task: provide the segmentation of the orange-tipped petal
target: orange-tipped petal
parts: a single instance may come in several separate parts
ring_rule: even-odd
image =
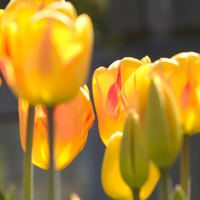
[[[92,125],[95,117],[92,106],[89,96],[84,88],[81,88],[77,96],[71,101],[67,104],[63,104],[56,107],[54,114],[55,131],[56,137],[55,146],[56,150],[55,154],[56,164],[56,169],[62,169],[69,165],[76,156],[83,148],[87,139],[88,132]],[[78,124],[77,122],[78,119]]]
[[[126,99],[122,95],[122,90],[123,86],[126,82],[130,75],[140,67],[143,63],[137,59],[133,58],[126,57],[121,60],[118,60],[112,63],[108,68],[102,67],[98,68],[95,72],[93,76],[93,91],[94,101],[97,113],[99,131],[101,138],[105,145],[108,145],[108,141],[110,136],[117,131],[123,131],[125,121],[128,111],[127,107],[128,107]]]
[[[117,83],[116,83],[114,75],[106,68],[102,67],[99,67],[95,72],[93,76],[93,93],[95,105],[97,113],[98,121],[98,125],[101,138],[106,146],[107,144],[110,136],[117,131],[123,131],[124,121],[125,123],[125,118],[121,112],[120,97],[120,89]]]
[[[55,148],[54,152],[55,160],[55,165],[57,170],[61,170],[71,163],[71,162],[76,156],[83,148],[87,139],[87,135],[89,130],[92,125],[95,118],[91,102],[87,91],[81,87],[76,97],[71,101],[67,103],[56,106],[53,115],[54,128],[55,140]],[[47,169],[49,165],[49,156],[48,133],[47,111],[44,106],[37,105],[35,108],[34,136],[33,143],[33,163],[39,167]],[[19,100],[20,136],[23,149],[25,150],[26,136],[26,131],[28,111],[28,103],[24,100]]]

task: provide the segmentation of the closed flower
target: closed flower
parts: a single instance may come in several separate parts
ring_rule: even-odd
[[[74,8],[70,2],[54,2],[46,7],[42,10],[38,12],[38,6],[31,2],[21,1],[16,1],[15,5],[8,6],[2,18],[2,45],[1,70],[8,84],[17,97],[23,98],[33,104],[55,105],[69,100],[76,95],[80,86],[84,85],[87,80],[89,73],[93,42],[93,32],[92,23],[88,15],[84,14],[77,16]]]
[[[175,98],[171,90],[167,84],[161,81],[159,77],[155,76],[152,80],[150,86],[148,96],[147,106],[145,114],[145,126],[144,137],[146,152],[149,158],[160,168],[165,168],[171,166],[177,156],[181,146],[182,137],[182,133],[179,121],[179,112],[177,103]]]

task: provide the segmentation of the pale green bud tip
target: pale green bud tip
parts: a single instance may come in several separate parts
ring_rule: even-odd
[[[148,166],[148,160],[144,154],[141,143],[140,138],[139,120],[139,116],[135,112],[131,112],[128,116],[126,120],[124,131],[121,144],[120,157],[120,168],[122,176],[125,182],[133,189],[140,189],[145,182],[147,180],[149,167]]]
[[[179,185],[177,185],[174,187],[173,198],[171,199],[176,200],[187,200],[187,198],[181,186]]]

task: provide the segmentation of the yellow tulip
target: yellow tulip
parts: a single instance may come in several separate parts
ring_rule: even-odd
[[[1,19],[4,12],[4,10],[2,9],[0,9],[0,27],[1,25]],[[0,78],[0,87],[2,83],[1,77]],[[0,32],[0,38],[1,36],[1,30]],[[1,65],[0,67],[0,73],[1,71]],[[1,47],[1,43],[0,41],[0,45]]]
[[[37,5],[38,5],[38,7],[40,10],[44,8],[46,6],[54,2],[63,2],[66,0],[10,0],[10,1],[9,5],[10,4],[21,2],[28,2],[33,3]]]
[[[54,142],[55,147],[54,151],[55,163],[55,167],[57,170],[61,170],[71,163],[71,162],[76,156],[83,148],[85,144],[87,139],[88,131],[92,125],[95,118],[92,106],[89,95],[89,91],[86,85],[84,88],[80,88],[78,93],[74,99],[69,102],[55,106],[53,113],[53,118],[55,139]],[[48,119],[46,107],[40,105],[36,105],[35,110],[35,114],[33,140],[33,153],[32,160],[35,165],[39,167],[44,169],[48,169],[49,165],[49,156],[48,133]],[[19,111],[20,133],[20,137],[23,150],[25,151],[26,145],[26,134],[28,111],[29,105],[27,101],[20,99],[19,102]]]
[[[179,118],[179,112],[177,103],[175,98],[169,86],[160,80],[159,76],[156,76],[152,79],[149,90],[147,106],[145,116],[145,136],[144,136],[146,152],[149,158],[160,168],[165,168],[170,166],[174,161],[178,154],[180,147],[181,147],[182,135]]]
[[[165,80],[173,92],[175,96],[178,103],[181,118],[181,122],[183,129],[184,134],[191,135],[200,132],[200,122],[199,124],[200,118],[200,81],[199,77],[200,71],[200,59],[199,54],[192,52],[188,53],[180,53],[174,56],[170,59],[162,58],[154,63],[151,70],[152,73],[156,73]]]
[[[143,58],[141,61],[136,59],[127,57],[122,59],[123,60],[118,60],[113,63],[107,68],[101,67],[95,70],[93,77],[93,93],[94,101],[98,119],[99,132],[102,140],[106,146],[108,145],[109,137],[117,131],[123,132],[125,121],[127,116],[130,109],[136,109],[136,103],[135,97],[130,99],[127,93],[134,92],[134,80],[136,79],[131,79],[136,75],[132,75],[138,71],[136,80],[144,77],[139,74],[146,73],[147,69],[149,67],[150,59],[147,57]],[[142,67],[144,66],[149,66],[147,67]]]
[[[102,183],[104,190],[108,196],[112,198],[113,199],[120,200],[118,199],[125,200],[133,200],[133,197],[132,190],[124,181],[120,172],[120,152],[122,137],[123,134],[121,132],[117,132],[110,137],[108,148],[107,146],[104,156],[102,168]],[[141,188],[140,190],[140,194],[139,195],[141,200],[147,199],[150,195],[155,187],[159,179],[160,175],[159,171],[156,166],[152,163],[150,163],[149,166],[149,172],[147,180]]]
[[[53,105],[68,101],[75,96],[79,89],[87,80],[89,73],[93,42],[93,30],[92,23],[88,15],[84,14],[77,17],[76,12],[72,4],[68,2],[54,2],[41,11],[38,11],[38,7],[30,2],[24,1],[17,1],[5,10],[5,13],[2,18],[2,46],[1,69],[4,76],[8,84],[16,96],[26,99],[31,104]]]

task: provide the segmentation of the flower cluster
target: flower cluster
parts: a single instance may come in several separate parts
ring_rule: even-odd
[[[96,70],[93,76],[93,89],[94,101],[98,119],[99,132],[103,142],[107,146],[102,167],[102,181],[104,189],[109,196],[114,199],[133,199],[132,191],[135,191],[134,197],[136,198],[138,189],[140,199],[147,199],[159,179],[161,172],[161,178],[166,171],[174,162],[180,150],[183,139],[188,136],[199,132],[200,128],[199,119],[200,115],[199,111],[200,107],[200,84],[198,74],[200,67],[200,58],[199,54],[193,52],[177,54],[171,58],[162,58],[152,63],[149,57],[144,57],[141,61],[134,58],[124,58],[113,63],[107,68],[101,67]],[[187,196],[187,187],[182,186]]]
[[[54,170],[60,170],[68,166],[83,148],[87,139],[88,132],[94,121],[95,117],[88,88],[86,84],[89,73],[93,44],[93,27],[90,17],[84,13],[78,16],[73,4],[61,0],[11,0],[5,10],[0,10],[0,69],[8,85],[18,99],[20,136],[22,147],[25,152],[24,173],[24,200],[32,200],[32,163],[41,168],[49,170],[48,189],[49,200],[57,200]],[[169,174],[170,168],[181,150],[181,185],[174,188],[172,199],[190,199],[189,186],[189,136],[200,132],[200,54],[193,52],[177,54],[171,58],[162,58],[152,63],[148,55],[140,60],[129,57],[113,62],[108,68],[100,67],[94,73],[92,82],[94,102],[97,114],[99,131],[102,140],[106,147],[102,168],[102,184],[105,191],[111,198],[116,199],[132,200],[147,199],[155,188],[159,179],[161,179],[161,200],[169,200],[172,189],[170,185]],[[80,197],[72,195],[71,199]]]
[[[24,194],[23,199],[28,200],[32,199],[32,169],[31,161],[38,167],[49,170],[49,199],[56,199],[54,177],[54,169],[61,170],[71,163],[76,156],[83,148],[86,142],[89,129],[92,125],[95,118],[88,88],[86,84],[90,69],[93,45],[93,26],[90,17],[86,14],[82,14],[78,16],[74,6],[69,2],[62,0],[11,0],[5,9],[0,11],[0,69],[8,85],[15,95],[19,100],[19,118],[20,136],[22,147],[25,152],[24,165]]]

